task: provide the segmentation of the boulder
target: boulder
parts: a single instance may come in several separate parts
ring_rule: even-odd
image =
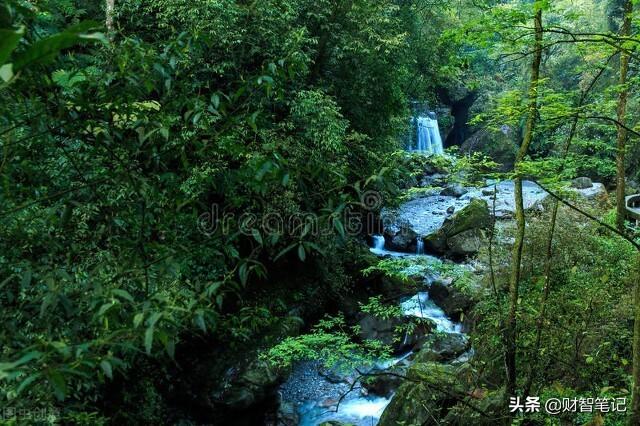
[[[576,192],[583,197],[590,200],[602,199],[606,199],[608,195],[604,184],[595,182],[591,187],[583,188],[571,188]]]
[[[428,249],[441,254],[450,255],[454,257],[466,256],[477,252],[480,246],[482,235],[481,231],[491,226],[491,219],[488,207],[487,202],[481,199],[474,199],[465,207],[446,219],[440,229],[424,237],[425,245]]]
[[[454,405],[457,399],[451,396],[463,395],[455,379],[455,369],[449,365],[434,363],[420,363],[412,365],[408,373],[410,380],[406,381],[399,387],[391,401],[384,411],[377,425],[382,426],[414,425],[437,424],[437,419],[443,418],[450,407]],[[447,389],[446,393],[436,390],[435,383],[439,389]]]
[[[585,189],[590,188],[594,185],[591,179],[587,177],[578,177],[573,180],[571,185],[573,188],[580,189]]]
[[[455,257],[464,257],[472,255],[478,252],[481,246],[484,235],[480,229],[469,229],[471,230],[464,231],[449,238],[447,242],[449,253]]]
[[[463,186],[459,184],[455,183],[447,186],[440,192],[440,195],[459,197],[460,197],[468,192],[468,190]]]
[[[366,390],[368,394],[376,395],[389,398],[393,393],[402,383],[406,374],[407,368],[405,365],[400,364],[384,371],[372,371],[373,374],[362,381],[362,385]]]
[[[384,234],[385,234],[386,245],[388,249],[398,251],[411,251],[415,250],[416,240],[418,236],[417,232],[415,231],[410,223],[403,221],[399,223],[385,228]]]
[[[269,394],[280,378],[279,372],[267,361],[257,359],[248,365],[245,371],[240,375],[238,380],[225,392],[224,398],[221,400],[225,406],[235,409],[246,409],[259,402],[263,401]]]
[[[470,344],[469,340],[465,335],[458,333],[438,333],[428,337],[423,344],[423,346],[414,358],[414,363],[422,363],[436,361],[440,362],[452,360],[465,352],[470,348]]]
[[[359,335],[362,339],[371,340],[378,340],[383,344],[391,347],[395,353],[400,353],[408,350],[421,343],[431,331],[433,325],[426,321],[422,321],[418,324],[412,325],[410,333],[406,331],[400,331],[404,327],[408,326],[414,319],[405,316],[386,318],[382,318],[369,314],[365,314],[358,322],[360,329]]]
[[[475,303],[472,297],[462,292],[452,285],[451,280],[445,280],[439,279],[432,282],[429,289],[429,298],[435,302],[450,318],[460,318],[461,313],[468,311]]]

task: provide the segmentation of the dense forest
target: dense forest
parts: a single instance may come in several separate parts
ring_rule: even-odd
[[[640,425],[640,71],[640,5],[632,0],[0,0],[0,425],[45,424],[94,425],[503,425]]]

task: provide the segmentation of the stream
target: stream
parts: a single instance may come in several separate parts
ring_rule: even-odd
[[[369,394],[357,379],[357,373],[341,375],[328,371],[318,361],[305,361],[297,363],[287,381],[280,387],[281,411],[287,412],[289,418],[295,419],[291,424],[303,426],[316,426],[325,422],[336,421],[359,426],[369,426],[377,424],[385,408],[391,401],[393,394],[386,397]],[[401,301],[400,306],[404,315],[429,319],[434,323],[437,332],[462,334],[462,325],[451,320],[429,297],[428,291],[422,291]],[[437,257],[425,255],[420,244],[414,254],[386,250],[384,236],[374,235],[370,251],[380,257],[427,258],[438,261]],[[377,362],[375,366],[368,370],[385,371],[400,363],[410,364],[411,351],[395,357],[390,360]]]

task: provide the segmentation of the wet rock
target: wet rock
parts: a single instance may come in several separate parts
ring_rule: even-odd
[[[451,281],[435,280],[431,285],[429,289],[429,296],[450,318],[459,318],[461,314],[469,310],[475,303],[472,297],[462,292],[453,285],[452,285]]]
[[[360,331],[360,338],[370,340],[377,340],[386,345],[390,346],[396,354],[406,351],[419,344],[430,332],[432,328],[432,324],[426,321],[421,321],[420,324],[414,324],[409,328],[411,332],[406,331],[408,325],[412,322],[412,318],[406,317],[402,317],[380,318],[366,313],[359,321]]]
[[[447,243],[450,255],[454,257],[464,257],[472,255],[478,252],[481,246],[484,235],[482,231],[478,229],[470,229],[472,230],[465,231],[453,236],[448,239]]]
[[[245,409],[265,399],[273,387],[277,384],[279,377],[279,373],[271,364],[266,361],[260,360],[254,360],[239,377],[239,379],[226,391],[222,402],[228,407],[235,409]]]
[[[468,192],[466,188],[459,184],[453,184],[446,186],[440,193],[440,195],[450,196],[457,197],[455,198],[460,197]]]
[[[422,348],[415,356],[414,363],[422,363],[434,361],[442,362],[451,360],[462,354],[470,348],[470,344],[469,340],[465,335],[458,333],[441,333],[429,336],[424,343]]]
[[[385,227],[384,233],[387,247],[388,249],[398,251],[411,251],[415,250],[416,239],[418,236],[417,232],[413,229],[412,224],[406,221],[400,221],[402,222]]]
[[[434,363],[418,363],[410,368],[408,375],[413,380],[407,380],[400,386],[389,404],[384,411],[377,425],[382,426],[437,424],[437,419],[443,418],[449,408],[455,404],[457,398],[452,398],[453,395],[462,395],[460,387],[455,380],[455,371],[453,367],[447,365]],[[441,389],[447,389],[446,393],[437,390],[436,386]]]
[[[446,211],[447,215],[450,215],[454,213],[455,211],[455,206],[452,206],[448,207]]]
[[[470,191],[458,199],[463,202],[468,202],[476,198],[484,199],[487,203],[491,212],[493,211],[494,198],[493,191],[495,186],[497,190],[495,202],[495,215],[496,219],[509,219],[514,217],[515,210],[514,193],[514,181],[507,180],[495,183],[483,188]],[[523,201],[525,210],[529,210],[548,197],[548,194],[534,182],[526,180],[522,182],[523,186]]]
[[[594,185],[591,179],[587,177],[578,177],[574,179],[573,180],[571,186],[574,188],[581,189],[585,189],[590,188]]]
[[[277,424],[284,426],[294,426],[299,424],[299,416],[296,409],[295,403],[291,402],[281,402],[278,409],[277,414]]]
[[[391,396],[396,389],[401,385],[404,380],[404,376],[406,375],[407,367],[403,365],[397,365],[386,371],[373,372],[373,375],[362,381],[363,388],[367,390],[368,394],[371,394],[387,398]]]
[[[449,255],[454,257],[465,256],[475,253],[479,249],[481,242],[482,234],[481,230],[488,228],[491,224],[491,219],[488,207],[486,201],[479,199],[474,199],[464,208],[445,220],[441,228],[425,237],[425,245],[428,249],[441,254]]]

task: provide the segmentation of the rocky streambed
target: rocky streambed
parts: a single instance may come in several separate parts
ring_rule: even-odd
[[[424,273],[424,261],[436,264],[446,262],[468,270],[472,274],[481,274],[469,260],[485,242],[486,232],[494,220],[510,220],[514,214],[514,185],[512,181],[488,182],[484,188],[465,188],[459,185],[448,185],[438,193],[427,191],[394,209],[382,209],[383,235],[371,236],[371,252],[381,258],[401,258],[407,260],[407,273],[419,282],[413,294],[406,295],[396,301],[405,318],[423,318],[431,324],[428,331],[418,327],[411,335],[405,334],[400,342],[389,339],[401,322],[364,317],[359,323],[362,337],[378,339],[394,346],[395,356],[389,360],[381,360],[372,367],[343,372],[329,370],[318,361],[304,361],[295,365],[292,372],[278,390],[279,404],[277,425],[364,425],[429,424],[429,416],[437,415],[443,417],[455,415],[447,410],[457,403],[456,394],[461,398],[469,396],[461,385],[473,353],[464,325],[460,321],[484,292],[478,284],[475,297],[456,289],[454,281],[431,271]],[[523,185],[525,210],[541,210],[547,195],[535,182],[525,181]],[[602,184],[587,182],[582,178],[574,181],[573,190],[587,199],[607,195]],[[429,382],[432,378],[447,387],[436,392]],[[410,270],[415,262],[416,271]]]

